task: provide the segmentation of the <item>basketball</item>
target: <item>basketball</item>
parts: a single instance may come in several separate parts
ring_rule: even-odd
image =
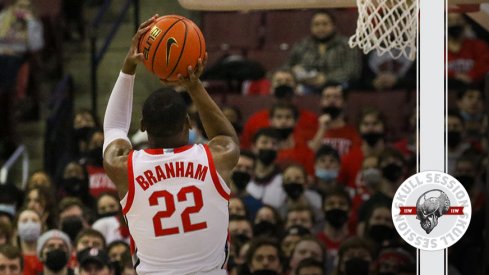
[[[158,18],[149,31],[142,36],[139,42],[138,47],[139,52],[144,53],[144,65],[149,71],[157,76],[162,80],[173,81],[178,79],[178,75],[188,76],[187,66],[196,67],[199,58],[204,58],[206,50],[206,46],[204,38],[200,29],[194,22],[184,17],[176,15],[169,15]]]

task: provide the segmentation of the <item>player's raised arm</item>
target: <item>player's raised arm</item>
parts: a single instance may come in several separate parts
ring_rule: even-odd
[[[127,157],[132,147],[131,143],[127,137],[131,121],[133,98],[133,88],[136,68],[138,63],[142,62],[143,58],[143,54],[138,52],[138,42],[140,37],[151,28],[151,24],[159,17],[155,15],[140,25],[139,29],[132,39],[130,48],[118,78],[114,86],[109,99],[104,119],[104,143],[103,147],[104,161],[104,167],[107,174],[116,185],[119,193],[123,197],[127,191]]]

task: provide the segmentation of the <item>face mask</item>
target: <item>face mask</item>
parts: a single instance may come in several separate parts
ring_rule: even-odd
[[[362,179],[366,186],[374,186],[381,182],[381,172],[379,169],[375,168],[367,168],[362,171]]]
[[[85,180],[77,178],[68,178],[62,180],[62,185],[64,189],[69,196],[76,196],[78,197],[87,193],[87,184]]]
[[[197,138],[197,133],[196,129],[192,128],[189,130],[188,143],[190,144],[194,144],[196,142]]]
[[[461,175],[456,177],[456,179],[464,186],[467,191],[470,191],[472,188],[475,182],[475,178],[471,176],[465,175]]]
[[[274,88],[274,96],[278,99],[282,99],[290,97],[292,97],[294,93],[294,91],[292,87],[287,85],[280,85]]]
[[[41,233],[41,224],[31,221],[26,221],[28,222],[23,222],[18,224],[18,230],[19,238],[24,241],[30,242],[34,241],[38,239]]]
[[[370,266],[370,262],[359,258],[352,258],[345,262],[345,275],[367,275],[369,274]]]
[[[76,139],[79,140],[83,140],[87,141],[89,136],[95,129],[96,128],[90,127],[80,127],[82,128],[74,129],[74,134]]]
[[[67,234],[70,238],[73,242],[74,241],[79,232],[83,229],[83,223],[81,218],[79,217],[66,217],[62,222],[61,226],[61,230]]]
[[[283,187],[287,196],[293,200],[297,200],[302,194],[304,190],[303,184],[297,183],[285,183],[284,182]]]
[[[462,141],[462,137],[461,132],[457,131],[448,131],[447,134],[447,141],[448,145],[450,148],[454,148],[458,146],[461,142]]]
[[[396,234],[395,229],[385,225],[371,225],[368,231],[368,235],[371,239],[380,244],[387,240],[392,240],[395,236]]]
[[[323,114],[328,114],[331,118],[333,120],[335,119],[341,114],[342,110],[341,108],[334,106],[330,106],[326,107],[323,107],[322,110]]]
[[[68,261],[68,257],[67,252],[64,251],[60,249],[50,250],[46,255],[46,259],[44,263],[46,267],[50,270],[54,272],[58,272],[64,268],[67,265]]]
[[[280,140],[286,140],[292,133],[294,129],[293,127],[288,127],[286,128],[275,128],[275,129],[277,132]]]
[[[103,151],[102,147],[98,147],[88,151],[88,158],[94,162],[94,164],[101,166],[103,165]]]
[[[276,157],[277,153],[275,150],[269,149],[260,149],[257,157],[259,161],[260,161],[266,166],[272,164]]]
[[[344,210],[340,209],[332,209],[325,211],[325,218],[328,223],[333,227],[337,229],[341,228],[347,221],[348,219],[348,212]]]
[[[119,211],[115,211],[111,212],[107,212],[102,214],[98,214],[99,219],[100,218],[113,217],[118,215],[119,213]]]
[[[236,234],[238,235],[234,235],[234,238],[241,244],[243,244],[251,240],[250,239],[246,234]]]
[[[276,225],[268,221],[262,221],[258,223],[253,225],[253,230],[254,236],[267,236],[271,237],[276,235]]]
[[[380,140],[383,138],[384,134],[382,133],[370,132],[372,133],[366,133],[362,134],[362,139],[371,147],[375,146],[378,142]]]
[[[447,32],[449,36],[456,39],[461,38],[461,37],[463,34],[464,30],[464,26],[460,25],[454,25],[456,26],[452,26],[448,27]]]
[[[315,173],[316,177],[324,181],[329,182],[337,179],[338,171],[336,170],[329,170],[320,168],[316,168],[315,171]]]
[[[120,261],[112,261],[110,264],[110,265],[114,271],[114,275],[120,275],[122,272],[123,271],[122,264]]]
[[[260,269],[262,270],[258,270],[250,274],[255,275],[278,275],[278,273],[276,271],[267,269]]]
[[[251,178],[250,174],[242,171],[234,171],[231,177],[231,178],[233,182],[236,186],[239,191],[244,191]]]
[[[385,178],[391,182],[396,182],[402,175],[402,167],[398,165],[392,163],[382,168],[382,173]]]

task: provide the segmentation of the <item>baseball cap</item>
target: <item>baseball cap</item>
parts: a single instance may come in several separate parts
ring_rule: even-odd
[[[85,249],[78,252],[77,257],[79,263],[81,268],[82,267],[89,263],[93,263],[93,262],[101,264],[103,266],[111,267],[110,263],[111,265],[110,259],[107,253],[103,250],[96,248],[90,248],[90,247]]]

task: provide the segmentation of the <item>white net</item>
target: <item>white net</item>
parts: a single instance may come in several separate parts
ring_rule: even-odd
[[[365,54],[375,49],[381,55],[388,53],[394,58],[398,58],[403,55],[411,60],[415,60],[416,54],[417,18],[418,13],[417,0],[357,0],[357,5],[359,14],[356,32],[349,40],[349,44],[352,48],[357,46],[362,49]]]

